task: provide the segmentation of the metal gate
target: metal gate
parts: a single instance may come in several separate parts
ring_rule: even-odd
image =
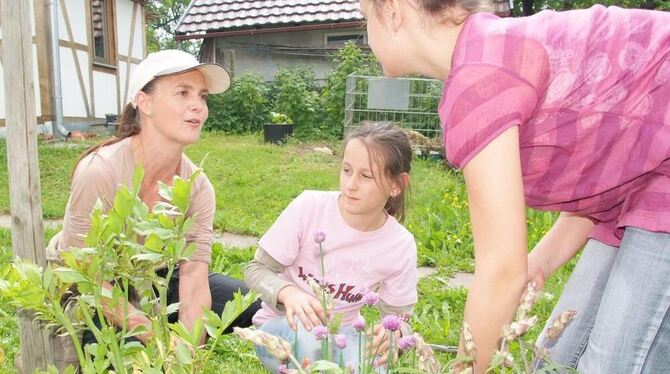
[[[402,127],[413,130],[430,139],[435,140],[441,139],[441,128],[437,112],[443,85],[442,81],[432,79],[414,78],[391,78],[352,75],[347,76],[345,103],[345,117],[344,121],[345,133],[365,122],[391,121],[399,123]]]

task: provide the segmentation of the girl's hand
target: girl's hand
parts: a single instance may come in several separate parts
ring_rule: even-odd
[[[401,336],[400,331],[390,332],[385,330],[381,324],[377,324],[368,334],[374,336],[372,343],[367,346],[366,351],[366,358],[368,359],[374,356],[380,357],[375,362],[377,366],[383,366],[388,360],[388,354],[390,334],[394,334],[394,340],[395,352],[392,353],[396,356],[397,354],[397,343]]]
[[[320,325],[326,325],[327,321],[326,314],[319,300],[313,296],[306,293],[294,286],[288,286],[281,289],[277,296],[277,301],[285,306],[286,316],[290,327],[295,331],[297,330],[295,315],[297,315],[305,329],[309,331],[314,327]]]

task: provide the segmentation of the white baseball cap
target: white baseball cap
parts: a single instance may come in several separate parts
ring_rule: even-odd
[[[230,86],[231,79],[229,74],[223,66],[215,63],[201,63],[192,55],[183,51],[172,49],[151,53],[139,64],[133,72],[129,85],[129,92],[128,101],[134,107],[136,107],[136,96],[144,86],[157,77],[167,75],[182,73],[194,70],[200,71],[204,76],[209,93],[215,94],[225,92]]]

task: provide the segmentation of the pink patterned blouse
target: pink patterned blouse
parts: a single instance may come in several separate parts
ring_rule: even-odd
[[[597,5],[589,9],[563,12],[543,11],[531,17],[502,19],[490,14],[474,14],[467,19],[458,40],[452,62],[452,70],[446,82],[439,113],[444,127],[446,153],[450,162],[461,168],[495,137],[512,126],[519,126],[521,159],[526,203],[535,209],[574,212],[589,216],[598,223],[590,237],[618,247],[625,226],[634,226],[651,231],[670,232],[670,12],[631,10]]]

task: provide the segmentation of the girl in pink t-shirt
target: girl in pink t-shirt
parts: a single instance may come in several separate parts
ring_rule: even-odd
[[[417,300],[416,244],[413,236],[400,223],[404,217],[405,191],[409,184],[410,164],[412,153],[408,138],[400,128],[390,123],[366,124],[351,132],[346,139],[340,177],[340,191],[305,191],[294,199],[260,241],[256,256],[244,272],[247,285],[261,294],[262,306],[252,320],[260,329],[286,339],[293,346],[297,335],[298,352],[293,352],[298,359],[308,358],[313,361],[322,358],[321,346],[315,333],[330,319],[308,285],[309,278],[326,285],[334,300],[333,313],[343,313],[340,342],[332,357],[344,356],[343,364],[358,365],[358,336],[354,327],[368,291],[377,290],[379,301],[378,306],[382,315],[395,314],[408,318]],[[380,347],[379,365],[385,363],[389,337],[377,326],[375,339],[369,351],[374,352]],[[259,357],[270,370],[277,371],[280,363],[262,348],[258,348]],[[412,333],[405,323],[396,335]],[[323,270],[321,253],[318,242],[323,246]]]
[[[670,12],[595,6],[589,9],[564,12],[544,11],[529,17],[503,19],[482,11],[489,7],[484,1],[448,0],[361,0],[361,10],[367,20],[368,42],[389,77],[420,73],[446,81],[439,112],[444,128],[446,152],[450,162],[463,170],[468,192],[475,251],[475,278],[466,303],[465,318],[472,328],[478,352],[475,372],[484,372],[499,341],[501,327],[512,319],[523,288],[530,279],[542,285],[545,279],[586,245],[578,263],[552,315],[571,308],[578,313],[558,341],[539,340],[554,361],[588,373],[670,372],[670,212]],[[562,212],[554,226],[528,255],[525,207]]]

